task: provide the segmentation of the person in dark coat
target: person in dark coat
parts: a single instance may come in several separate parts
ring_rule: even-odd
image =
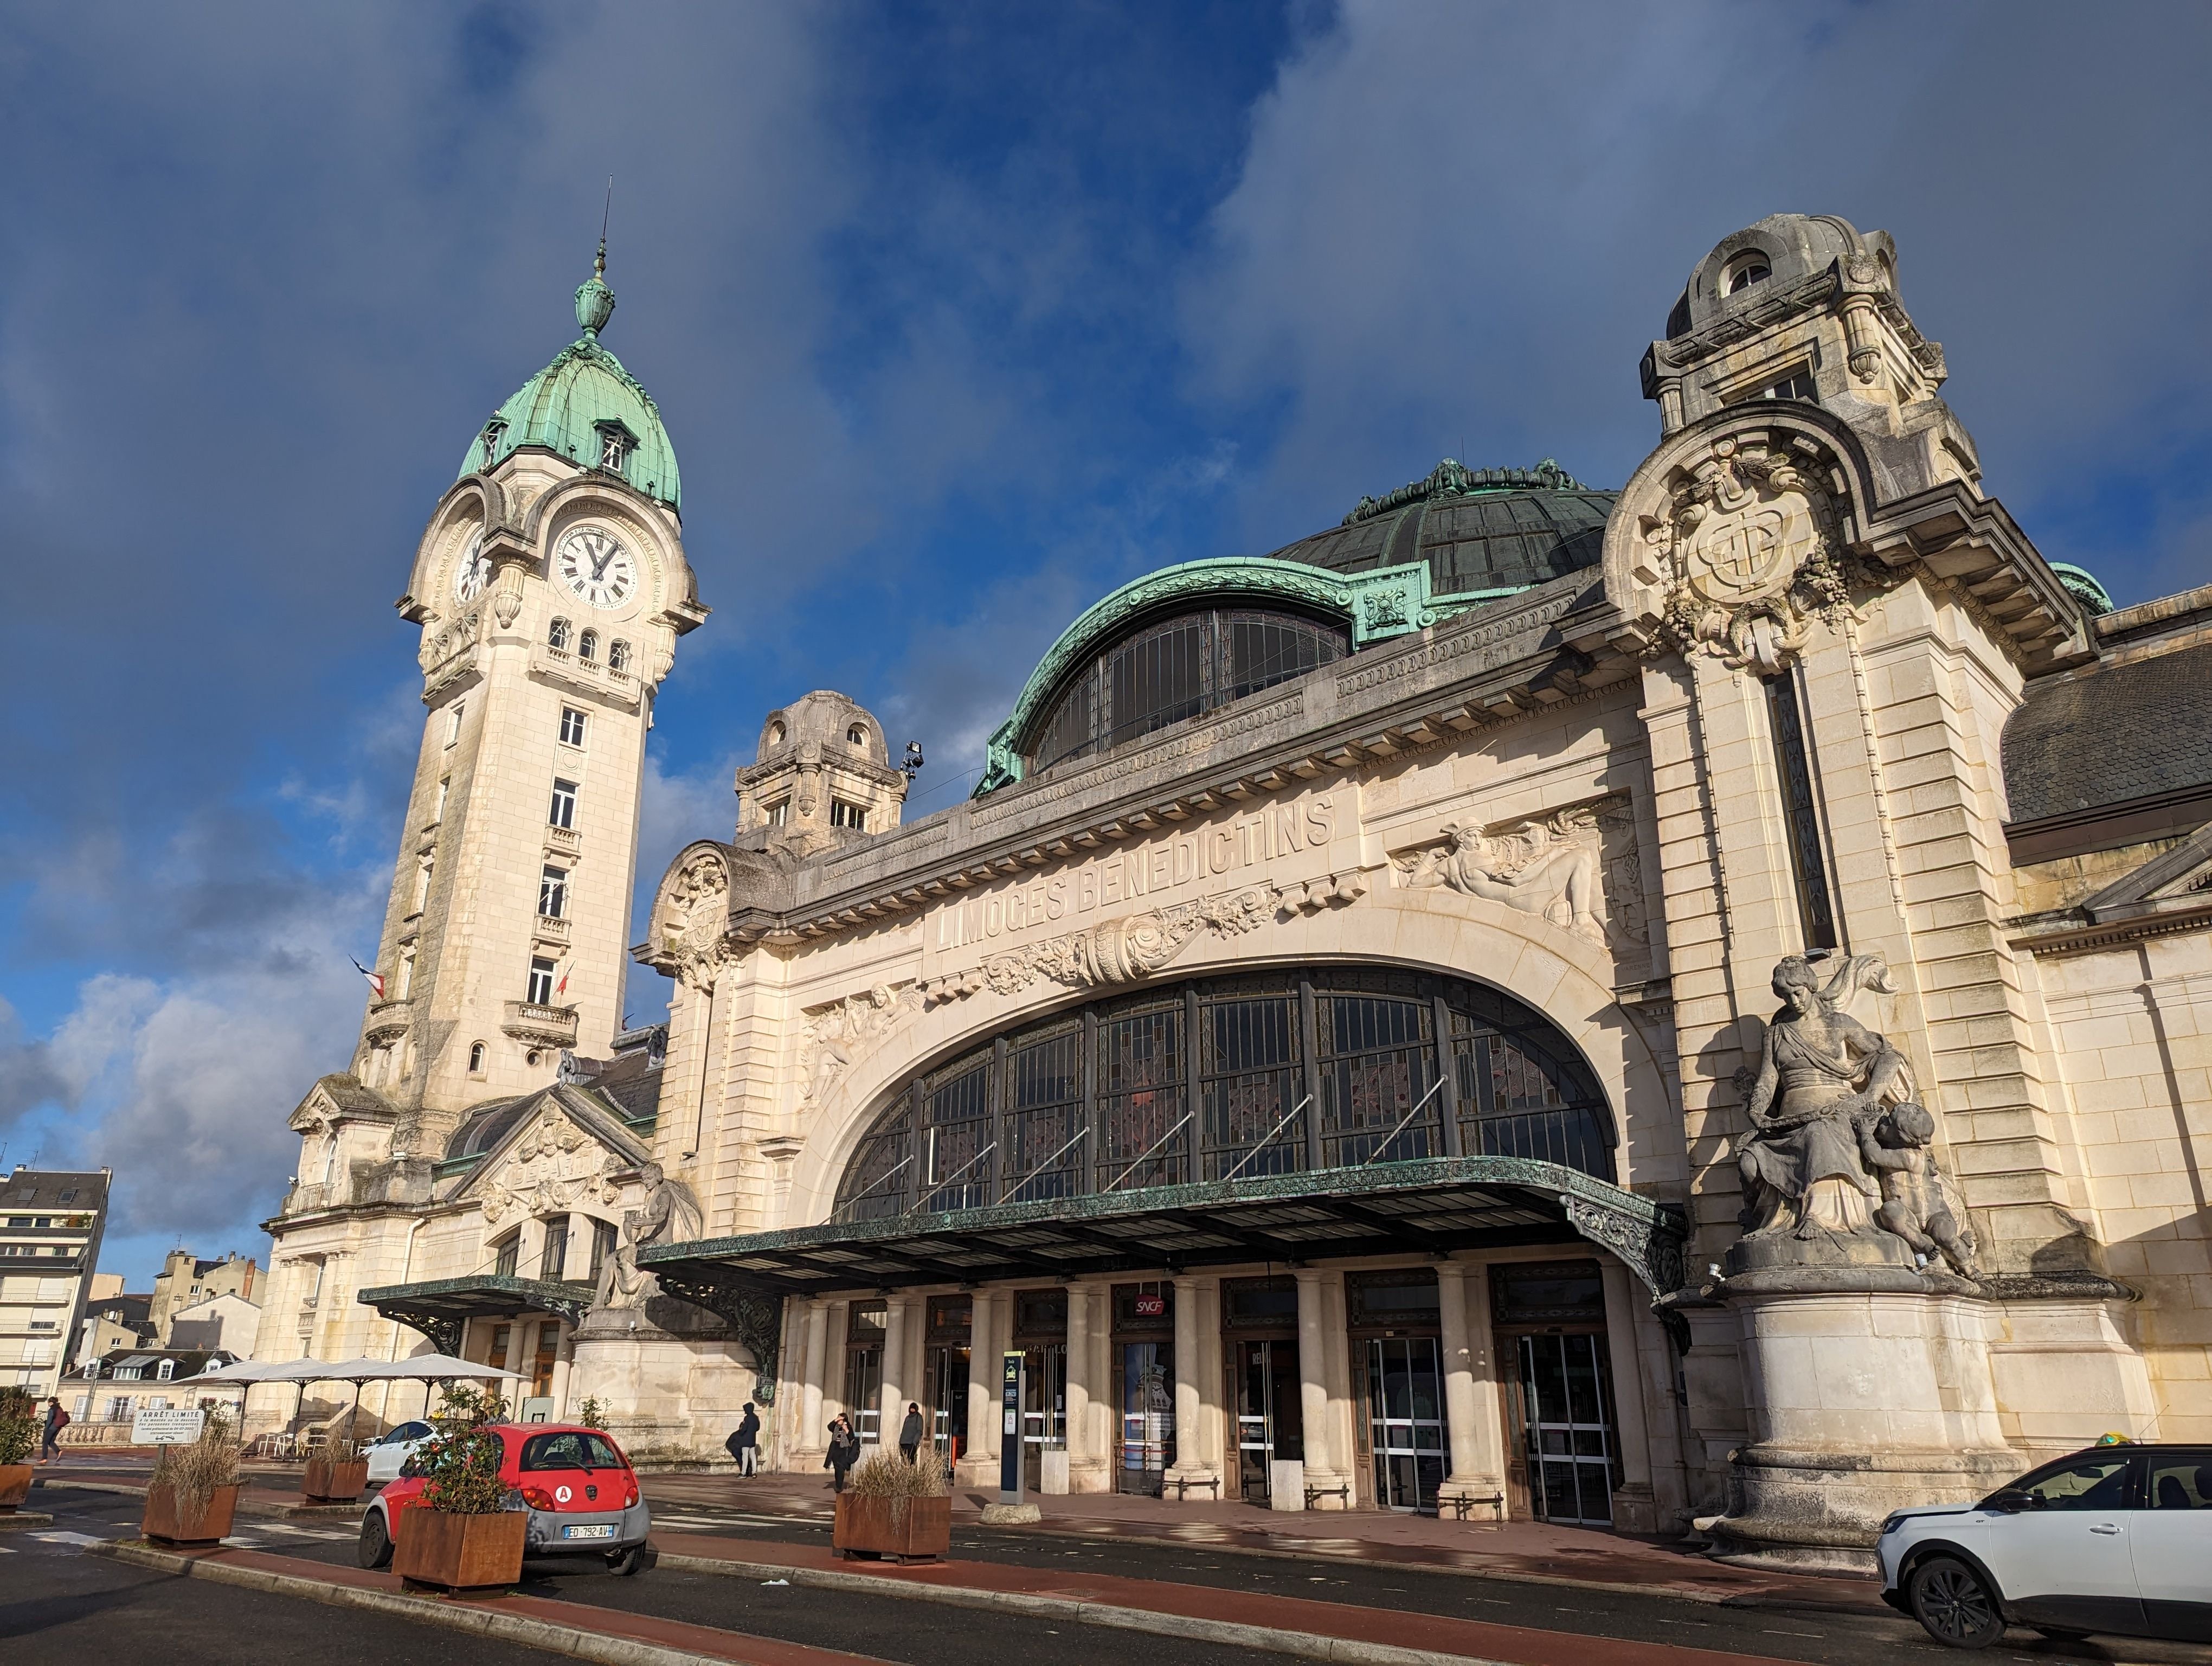
[[[898,1446],[902,1457],[910,1466],[917,1462],[918,1450],[925,1434],[924,1420],[918,1402],[909,1402],[898,1438]]]
[[[726,1441],[726,1446],[737,1463],[740,1477],[751,1477],[757,1474],[757,1453],[760,1420],[753,1402],[745,1402],[740,1423]]]
[[[829,1444],[823,1465],[832,1470],[834,1493],[842,1493],[849,1470],[860,1456],[860,1442],[850,1422],[843,1414],[839,1414],[829,1426]]]
[[[58,1446],[62,1432],[72,1420],[57,1397],[50,1397],[46,1414],[39,1462],[41,1465],[58,1458]]]

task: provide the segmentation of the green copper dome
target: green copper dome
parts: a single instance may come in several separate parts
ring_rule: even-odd
[[[672,445],[653,400],[597,337],[615,309],[615,293],[604,283],[604,248],[592,277],[577,289],[574,310],[582,334],[507,400],[471,442],[460,471],[462,477],[488,468],[523,446],[541,446],[582,467],[616,472],[634,488],[680,512],[680,476]]]

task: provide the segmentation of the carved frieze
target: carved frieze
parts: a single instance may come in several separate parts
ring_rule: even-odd
[[[616,1177],[628,1166],[618,1153],[603,1148],[568,1118],[548,1110],[535,1119],[509,1149],[498,1170],[480,1184],[477,1194],[486,1225],[496,1227],[511,1216],[534,1216],[589,1201],[609,1207],[620,1199],[621,1185]]]
[[[1486,825],[1471,820],[1447,823],[1437,839],[1393,854],[1392,864],[1399,885],[1407,889],[1443,887],[1498,902],[1620,951],[1641,947],[1648,939],[1644,903],[1629,801],[1619,796],[1560,809],[1545,815]]]
[[[805,1009],[799,1056],[802,1107],[823,1100],[837,1079],[923,1004],[919,987],[910,982],[896,985],[878,985],[824,1005]]]

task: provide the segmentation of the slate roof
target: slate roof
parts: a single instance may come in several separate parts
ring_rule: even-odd
[[[108,1176],[100,1171],[42,1171],[20,1168],[0,1179],[0,1205],[8,1207],[46,1207],[83,1213],[96,1212],[106,1206]]]
[[[2002,761],[2012,826],[2138,800],[2212,790],[2212,640],[2158,654],[2120,657],[2033,681],[2003,731]]]
[[[1274,559],[1301,562],[1346,575],[1426,560],[1435,593],[1444,594],[1527,587],[1600,564],[1604,526],[1618,494],[1578,488],[1486,490],[1469,495],[1441,494],[1328,530],[1272,552]]]

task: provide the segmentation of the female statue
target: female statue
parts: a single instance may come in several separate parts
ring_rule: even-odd
[[[1838,1009],[1852,987],[1884,987],[1877,963],[1854,956],[1824,981],[1824,967],[1802,956],[1791,956],[1777,964],[1771,985],[1785,1006],[1768,1025],[1759,1069],[1751,1085],[1747,1110],[1756,1131],[1738,1155],[1747,1205],[1742,1218],[1747,1233],[1770,1232],[1790,1225],[1801,1241],[1824,1232],[1849,1237],[1872,1231],[1880,1189],[1862,1162],[1860,1126],[1879,1117],[1884,1105],[1911,1097],[1905,1060],[1887,1041]]]

